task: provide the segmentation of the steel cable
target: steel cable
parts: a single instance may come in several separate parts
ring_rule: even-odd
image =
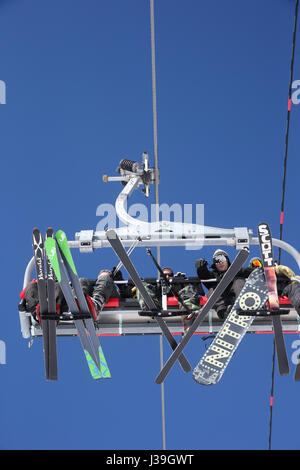
[[[287,121],[286,128],[285,143],[285,147],[283,169],[282,196],[281,206],[280,223],[280,240],[282,240],[283,230],[284,208],[285,203],[286,183],[287,164],[288,148],[289,135],[290,123],[290,118],[292,103],[292,90],[294,67],[295,46],[296,42],[296,35],[298,14],[298,10],[299,0],[296,0],[294,23],[293,37],[292,46],[292,53],[290,71],[289,93],[288,100]],[[275,370],[275,358],[276,354],[275,349],[275,338],[273,338],[272,372],[271,377],[270,409],[269,428],[269,432],[268,449],[271,450],[272,444],[272,435],[273,413],[274,392]],[[278,264],[280,264],[281,256],[281,248],[279,248],[278,253]]]

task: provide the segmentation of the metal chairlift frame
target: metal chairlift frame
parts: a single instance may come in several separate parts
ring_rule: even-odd
[[[114,181],[121,181],[124,186],[115,203],[116,213],[119,219],[124,225],[115,229],[124,246],[129,246],[140,236],[138,247],[177,246],[187,247],[218,246],[234,246],[237,250],[259,244],[257,237],[253,236],[253,231],[245,227],[236,227],[232,229],[227,229],[182,222],[173,222],[166,220],[155,222],[147,222],[131,217],[127,211],[127,202],[133,191],[142,186],[146,197],[149,197],[150,185],[155,183],[155,173],[154,168],[149,168],[149,156],[145,151],[142,156],[142,167],[136,162],[129,160],[122,160],[118,169],[120,176],[110,177],[106,175],[102,178],[105,182]],[[154,319],[139,316],[138,312],[140,308],[136,304],[136,308],[124,309],[117,309],[109,306],[104,308],[102,318],[98,327],[98,335],[162,334]],[[104,231],[84,230],[76,233],[74,241],[68,241],[70,248],[78,249],[83,253],[88,253],[100,248],[111,248]],[[40,325],[33,322],[30,313],[19,311],[21,330],[24,339],[42,335]],[[216,314],[213,310],[206,321],[198,328],[197,333],[207,334],[218,331],[223,322],[218,319]],[[281,316],[284,332],[299,332],[298,314],[292,307],[289,315]],[[259,317],[254,320],[249,332],[272,332],[272,325],[271,318]],[[273,245],[289,253],[294,259],[300,269],[300,253],[292,246],[284,241],[273,238]],[[71,322],[58,324],[57,336],[71,336],[76,335],[76,330]],[[182,324],[179,317],[167,318],[168,326],[173,334],[182,334]],[[23,284],[24,289],[32,279],[34,267],[34,258],[32,258],[26,267]]]

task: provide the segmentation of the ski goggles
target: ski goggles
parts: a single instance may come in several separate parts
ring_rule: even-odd
[[[262,265],[261,261],[257,259],[257,260],[252,261],[252,266],[255,267],[262,267]]]
[[[214,263],[217,264],[221,263],[221,262],[223,263],[228,261],[226,257],[223,255],[217,255],[214,259]]]

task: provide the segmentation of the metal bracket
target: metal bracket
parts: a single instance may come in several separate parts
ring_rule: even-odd
[[[92,230],[83,230],[79,232],[78,240],[79,242],[79,248],[80,252],[87,253],[92,252],[94,251],[93,246],[93,241],[94,231]]]
[[[249,248],[250,241],[249,238],[249,232],[247,228],[245,227],[238,227],[234,229],[236,244],[236,249],[239,250],[245,248],[243,247],[247,247]]]

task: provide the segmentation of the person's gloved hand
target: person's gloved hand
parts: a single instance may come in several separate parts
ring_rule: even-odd
[[[120,270],[115,273],[116,267],[116,266],[112,268],[111,273],[112,276],[114,280],[119,281],[119,280],[123,280],[123,276],[121,271]]]
[[[208,263],[204,258],[201,258],[197,260],[196,259],[195,266],[198,271],[199,267],[201,269],[206,268]]]
[[[174,276],[175,277],[185,278],[186,276],[186,274],[181,272],[177,272]]]

